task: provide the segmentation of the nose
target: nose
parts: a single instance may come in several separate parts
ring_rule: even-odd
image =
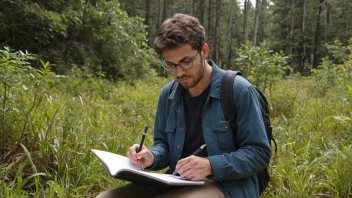
[[[175,72],[177,77],[181,77],[185,72],[186,71],[179,66],[176,66],[176,68]]]

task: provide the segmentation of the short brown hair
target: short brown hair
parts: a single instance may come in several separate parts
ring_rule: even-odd
[[[184,14],[175,14],[173,17],[166,20],[162,23],[160,27],[156,38],[154,42],[154,48],[157,53],[161,55],[163,51],[167,49],[173,49],[179,46],[179,45],[189,43],[193,49],[199,49],[205,42],[205,32],[204,28],[200,23],[198,19],[192,16]]]

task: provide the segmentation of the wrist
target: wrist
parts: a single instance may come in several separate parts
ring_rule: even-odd
[[[147,168],[153,167],[155,161],[155,157],[153,152],[150,151],[151,154],[150,157],[151,155],[150,164]]]
[[[208,174],[209,172],[208,176],[212,176],[213,175],[213,171],[211,163],[209,159],[207,158],[205,159],[207,159],[209,164],[208,167]]]

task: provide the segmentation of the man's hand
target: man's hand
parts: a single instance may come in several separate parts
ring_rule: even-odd
[[[134,144],[134,145],[130,147],[127,153],[127,156],[132,163],[143,168],[151,166],[154,162],[154,156],[143,144],[143,146],[142,150],[138,153],[136,152],[139,150],[139,146],[138,144]]]
[[[209,159],[192,155],[192,156],[179,160],[176,166],[176,169],[179,174],[183,177],[190,180],[201,180],[208,176],[212,174],[212,170],[211,165]]]

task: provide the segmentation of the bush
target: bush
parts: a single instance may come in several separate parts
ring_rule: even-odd
[[[253,47],[249,41],[241,48],[237,49],[236,53],[238,57],[236,60],[236,64],[239,70],[243,72],[250,81],[255,85],[263,90],[269,88],[270,92],[273,85],[277,83],[279,79],[281,79],[288,68],[287,63],[287,57],[283,56],[282,52],[277,53],[273,53],[268,47],[268,45],[264,42],[258,47]]]
[[[38,55],[39,59],[51,61],[53,71],[58,74],[66,74],[72,67],[77,67],[93,74],[99,73],[104,75],[108,79],[118,80],[119,79],[130,79],[139,77],[150,74],[150,68],[154,68],[159,65],[156,54],[148,47],[145,28],[142,18],[136,17],[128,17],[127,13],[121,9],[117,0],[109,1],[104,0],[90,1],[66,1],[58,0],[52,1],[6,0],[0,2],[0,24],[1,28],[0,43],[8,45],[14,49],[27,50]],[[39,69],[41,65],[38,59],[37,64],[33,64],[32,66]],[[14,22],[21,22],[20,26]]]
[[[316,82],[314,88],[315,92],[321,95],[326,94],[327,90],[336,86],[336,84],[341,83],[347,90],[352,78],[352,41],[350,46],[342,46],[340,41],[336,40],[333,45],[326,45],[329,54],[322,59],[322,63],[319,65],[317,69],[313,69],[312,72]]]

